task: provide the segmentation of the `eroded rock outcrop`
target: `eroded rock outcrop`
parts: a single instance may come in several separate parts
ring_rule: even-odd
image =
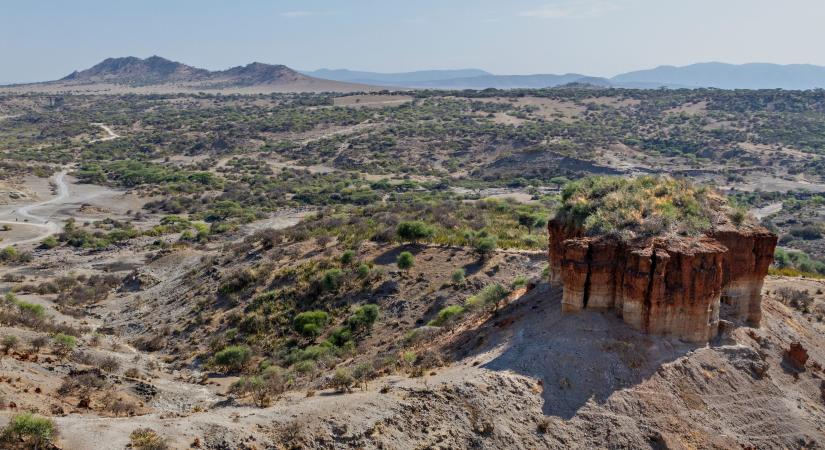
[[[761,319],[761,292],[764,279],[773,260],[774,251],[777,243],[777,236],[762,227],[750,227],[738,229],[730,225],[724,225],[709,234],[728,249],[725,255],[722,300],[726,303],[733,305],[737,309],[736,318],[747,321],[749,325],[758,326]]]
[[[614,236],[589,237],[555,220],[548,225],[549,237],[550,281],[563,285],[562,311],[572,312],[584,309],[613,310],[634,328],[655,334],[673,335],[693,342],[703,342],[715,337],[718,331],[721,298],[730,303],[737,319],[757,326],[760,318],[761,286],[771,261],[777,237],[759,226],[741,230],[729,226],[700,237],[650,238],[626,242]]]

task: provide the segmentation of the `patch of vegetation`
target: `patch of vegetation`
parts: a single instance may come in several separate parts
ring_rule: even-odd
[[[240,371],[244,369],[250,360],[252,355],[250,348],[246,346],[235,345],[233,346],[229,346],[217,352],[213,358],[213,364],[227,371]]]
[[[720,215],[728,212],[723,198],[707,188],[694,186],[687,181],[663,177],[644,176],[633,179],[617,177],[589,177],[567,184],[562,191],[562,204],[556,215],[556,220],[560,220],[591,235],[618,233],[652,236],[673,233],[685,235],[698,235],[710,228]]]
[[[795,276],[806,276],[814,278],[820,278],[825,277],[825,262],[815,260],[805,253],[800,251],[791,251],[780,248],[776,248],[774,255],[774,261],[771,269],[771,273],[776,275]]]
[[[29,412],[25,412],[13,416],[0,435],[0,441],[10,446],[5,448],[33,448],[31,449],[43,448],[53,439],[57,431],[56,426],[52,420]]]
[[[398,256],[396,262],[400,270],[407,270],[413,267],[414,263],[414,257],[411,252],[406,251],[402,251]]]
[[[293,322],[296,331],[306,336],[315,337],[321,333],[329,320],[329,314],[323,311],[314,310],[300,313],[296,316]]]
[[[140,450],[166,450],[170,448],[164,439],[155,431],[149,428],[139,428],[132,431],[129,436],[131,449]]]

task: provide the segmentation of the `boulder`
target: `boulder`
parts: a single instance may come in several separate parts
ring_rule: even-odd
[[[809,357],[807,351],[800,342],[792,342],[789,347],[785,352],[785,359],[795,370],[804,370]]]

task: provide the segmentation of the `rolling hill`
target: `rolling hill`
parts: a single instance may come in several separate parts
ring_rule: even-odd
[[[379,90],[372,86],[321,79],[302,74],[284,65],[274,65],[257,62],[220,71],[210,71],[156,56],[144,59],[133,57],[108,58],[90,68],[72,73],[56,81],[16,85],[3,87],[0,91],[36,92],[157,93],[216,91],[232,93],[307,92],[354,92]]]

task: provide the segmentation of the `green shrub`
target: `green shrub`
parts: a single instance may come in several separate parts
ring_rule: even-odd
[[[0,250],[0,261],[12,261],[16,260],[19,254],[16,248],[11,246],[8,246]]]
[[[303,360],[305,361],[300,361],[295,364],[294,369],[297,372],[303,374],[311,374],[315,373],[316,369],[316,363],[312,360]]]
[[[446,324],[451,322],[459,316],[464,313],[464,307],[460,305],[452,305],[441,309],[438,313],[435,319],[431,320],[429,323],[430,326],[442,326]]]
[[[368,277],[370,273],[370,269],[369,265],[365,264],[360,264],[357,269],[357,276],[362,279],[364,279]]]
[[[0,262],[9,263],[23,263],[31,261],[32,257],[31,252],[19,252],[15,247],[9,246],[0,250]]]
[[[374,323],[377,319],[379,314],[379,309],[377,305],[373,304],[366,304],[368,305],[363,305],[357,308],[353,314],[347,319],[346,323],[349,328],[354,331],[371,328]]]
[[[59,245],[59,241],[58,240],[54,235],[51,235],[47,237],[41,242],[40,246],[45,249],[50,249],[58,246]]]
[[[299,313],[295,318],[293,322],[296,331],[304,335],[313,337],[319,335],[328,322],[329,316],[326,312],[317,310]]]
[[[527,284],[528,280],[526,276],[520,275],[514,279],[514,280],[511,285],[512,290],[513,289],[518,289],[523,287]]]
[[[302,361],[317,361],[325,358],[333,353],[333,344],[330,342],[324,342],[318,345],[314,345],[301,349],[293,350],[286,359],[289,364],[293,364]]]
[[[51,441],[56,432],[56,427],[54,423],[51,419],[35,415],[29,412],[25,412],[16,415],[11,418],[8,424],[2,431],[2,441],[8,443],[18,442],[12,448],[41,448],[46,444]],[[26,442],[26,446],[18,447],[20,441]]]
[[[352,330],[348,327],[340,327],[334,330],[330,335],[329,342],[334,345],[338,347],[342,347],[348,342],[352,342]]]
[[[243,369],[249,361],[251,357],[251,350],[245,346],[228,346],[215,354],[213,358],[214,364],[227,370],[238,371]]]
[[[39,318],[45,317],[45,310],[44,306],[37,304],[30,303],[22,301],[17,301],[16,304],[22,314],[30,315]]]
[[[457,284],[461,283],[465,281],[466,271],[462,268],[458,268],[452,273],[451,278],[452,282],[456,284]]]
[[[349,265],[350,264],[354,261],[355,253],[355,252],[351,250],[346,250],[341,256],[341,264],[345,265]]]
[[[334,291],[338,290],[341,284],[344,274],[343,270],[336,268],[326,270],[322,278],[322,283],[324,288],[329,291]]]
[[[414,263],[414,256],[409,251],[404,251],[399,254],[397,258],[397,264],[399,268],[403,270],[407,270],[412,267],[413,267]]]
[[[788,273],[797,272],[802,274],[806,273],[811,274],[825,275],[825,262],[820,261],[813,259],[805,253],[800,251],[787,251],[780,248],[776,248],[774,256],[773,268]]]
[[[432,237],[434,234],[434,229],[430,226],[420,221],[407,221],[399,223],[396,229],[396,233],[403,241],[416,242],[420,240]]]

